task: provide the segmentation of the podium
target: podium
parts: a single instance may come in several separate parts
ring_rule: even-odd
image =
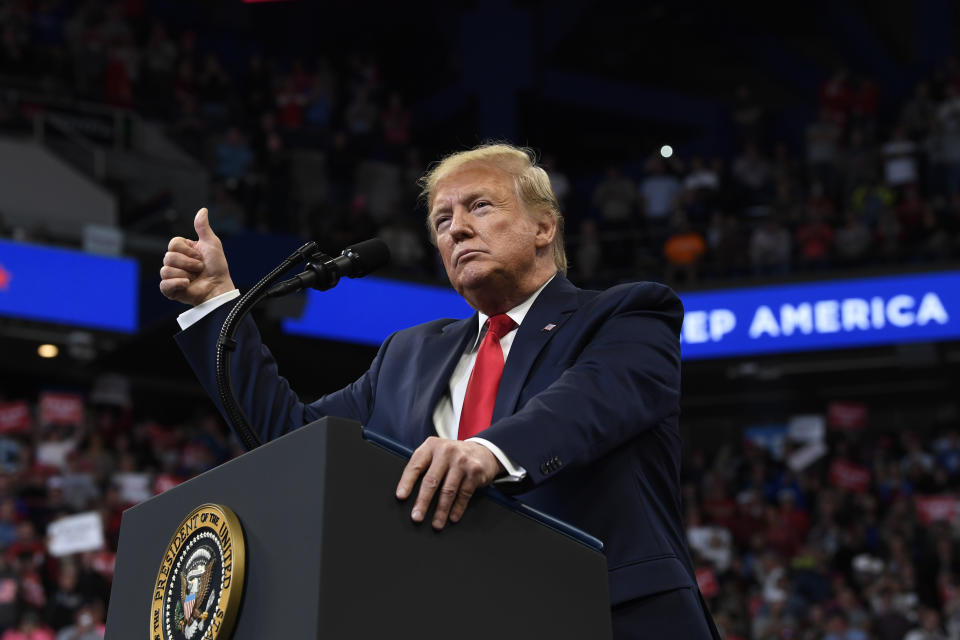
[[[414,524],[409,518],[413,497],[401,503],[393,495],[405,462],[401,448],[345,419],[325,418],[285,435],[124,512],[106,629],[106,640],[152,639],[158,636],[150,618],[159,571],[169,543],[186,516],[206,502],[226,506],[237,515],[245,541],[245,578],[232,636],[233,640],[366,638],[473,639],[519,636],[603,640],[611,635],[606,559],[597,540],[493,490],[478,491],[460,522],[435,533],[428,523]]]

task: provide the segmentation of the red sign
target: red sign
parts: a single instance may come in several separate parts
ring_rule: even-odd
[[[102,550],[94,553],[91,559],[91,567],[97,572],[109,578],[113,576],[115,568],[116,558],[116,554],[106,550]]]
[[[934,495],[932,496],[917,496],[915,502],[918,519],[921,524],[928,525],[934,522],[940,521],[951,522],[957,513],[957,497],[950,495]]]
[[[871,479],[871,475],[869,469],[843,460],[835,460],[830,468],[829,475],[830,483],[834,486],[856,493],[864,493],[868,490]]]
[[[153,484],[153,488],[154,494],[159,494],[182,483],[183,479],[173,474],[164,473],[157,476],[156,477]]]
[[[84,409],[83,399],[79,394],[55,392],[45,392],[40,394],[39,403],[39,420],[40,424],[65,425],[81,425],[83,421]]]
[[[710,568],[705,567],[696,570],[695,574],[698,586],[702,595],[706,598],[711,598],[717,595],[719,591],[719,586],[714,571]]]
[[[32,421],[28,405],[25,401],[14,401],[0,404],[0,433],[13,433],[29,430]]]
[[[868,416],[868,410],[865,404],[858,402],[844,402],[836,401],[829,403],[827,410],[827,418],[828,426],[833,429],[848,430],[858,430],[866,427]]]

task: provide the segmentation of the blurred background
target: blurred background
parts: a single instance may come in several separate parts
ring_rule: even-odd
[[[441,155],[489,140],[507,140],[536,149],[565,211],[572,282],[595,289],[630,280],[657,280],[674,286],[684,300],[683,498],[699,583],[727,639],[927,640],[960,637],[960,96],[960,10],[947,0],[883,3],[848,0],[789,3],[587,2],[408,3],[209,0],[0,0],[0,640],[101,638],[122,510],[242,452],[170,340],[181,308],[159,295],[159,266],[171,235],[193,236],[192,215],[207,205],[239,286],[247,288],[308,238],[330,253],[375,235],[392,247],[393,265],[381,280],[393,302],[358,284],[265,305],[257,320],[286,377],[306,399],[340,387],[364,371],[390,326],[367,326],[367,319],[421,309],[429,318],[457,305],[426,233],[416,179]]]

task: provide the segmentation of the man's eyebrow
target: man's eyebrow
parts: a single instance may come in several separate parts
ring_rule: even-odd
[[[462,202],[469,202],[481,197],[489,197],[489,191],[481,187],[467,193],[463,195]]]
[[[450,209],[449,201],[445,201],[441,202],[435,202],[428,213],[428,217],[433,218],[438,214],[444,211],[449,211]]]
[[[493,194],[490,194],[488,189],[481,187],[462,194],[458,200],[461,203],[467,203],[483,197],[489,198]],[[450,204],[451,199],[445,199],[442,201],[435,201],[428,215],[433,216],[436,214],[450,209]]]

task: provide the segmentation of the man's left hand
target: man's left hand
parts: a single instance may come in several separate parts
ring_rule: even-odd
[[[475,442],[452,440],[433,436],[428,438],[412,455],[403,472],[396,491],[397,498],[403,500],[409,497],[419,477],[423,476],[419,492],[411,513],[412,521],[422,522],[434,496],[439,491],[439,496],[432,522],[433,529],[441,530],[448,521],[459,522],[471,498],[476,490],[491,483],[497,475],[503,471],[503,467],[490,450]]]

